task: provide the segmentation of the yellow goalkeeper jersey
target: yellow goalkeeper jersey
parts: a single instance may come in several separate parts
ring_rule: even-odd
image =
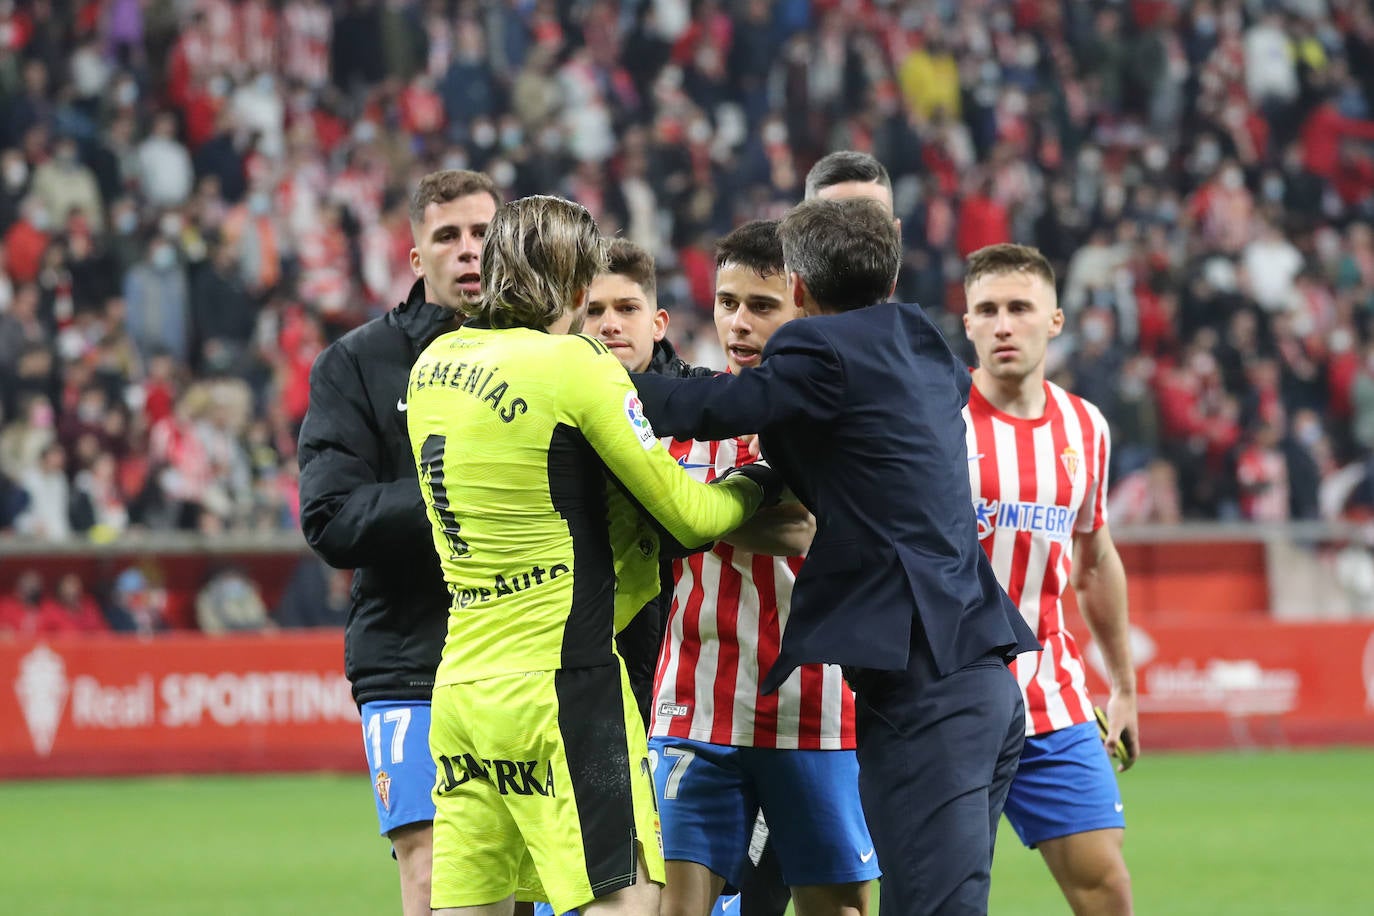
[[[551,335],[539,330],[465,327],[436,339],[413,366],[407,390],[408,429],[438,554],[452,599],[446,642],[435,682],[437,686],[514,673],[600,665],[613,661],[613,635],[659,590],[658,535],[640,508],[682,544],[697,547],[734,529],[758,507],[761,488],[740,476],[710,486],[693,481],[658,442],[625,370],[601,343],[581,335]]]

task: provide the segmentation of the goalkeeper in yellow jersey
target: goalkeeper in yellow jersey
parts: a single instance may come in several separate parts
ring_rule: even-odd
[[[660,533],[693,548],[733,530],[781,488],[772,471],[752,465],[710,486],[694,482],[659,443],[622,365],[599,341],[577,335],[588,288],[605,263],[595,220],[581,206],[554,197],[530,197],[501,206],[488,229],[482,257],[482,297],[467,307],[468,324],[433,341],[413,367],[407,391],[409,433],[437,550],[452,599],[446,642],[435,680],[430,741],[437,768],[432,907],[439,913],[506,916],[518,900],[548,900],[557,912],[650,914],[656,911],[664,869],[643,726],[612,637],[657,591]]]

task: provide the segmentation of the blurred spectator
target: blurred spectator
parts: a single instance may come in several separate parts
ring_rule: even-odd
[[[1292,513],[1310,513],[1312,460],[1321,486],[1374,456],[1374,384],[1363,364],[1374,337],[1374,16],[1365,2],[1285,3],[874,3],[466,3],[455,0],[220,0],[186,3],[111,0],[97,5],[18,4],[0,19],[8,28],[0,122],[0,471],[11,483],[10,513],[29,497],[18,481],[61,428],[75,528],[102,538],[126,525],[231,531],[293,524],[292,430],[306,409],[308,369],[323,344],[402,299],[411,281],[405,196],[419,174],[449,165],[487,169],[506,194],[567,193],[656,255],[680,350],[707,364],[719,358],[709,323],[713,241],[743,219],[777,216],[797,199],[809,164],[838,145],[871,151],[888,165],[905,248],[897,295],[922,302],[959,345],[960,257],[984,243],[1008,240],[1038,244],[1059,270],[1066,329],[1052,352],[1057,375],[1100,403],[1117,435],[1116,465],[1122,479],[1161,459],[1174,465],[1184,517],[1240,512],[1236,478],[1242,430],[1269,423],[1288,465]],[[204,378],[242,379],[252,401],[228,427],[173,408]],[[272,459],[238,458],[225,442],[252,427]],[[95,386],[106,392],[104,419],[74,421]],[[1319,446],[1309,448],[1307,411],[1321,419]],[[236,483],[200,485],[227,466]]]
[[[44,541],[62,541],[68,539],[73,531],[70,522],[70,489],[66,472],[67,454],[60,444],[53,442],[44,447],[37,464],[20,475],[18,482],[28,495],[28,505],[16,520],[15,527],[18,534]]]
[[[143,571],[136,568],[129,568],[122,571],[114,580],[105,613],[114,631],[147,636],[167,630],[165,615],[167,597],[165,589],[155,585]]]
[[[159,233],[150,239],[145,258],[132,266],[125,278],[123,290],[129,332],[141,355],[148,357],[159,352],[167,352],[180,363],[186,363],[189,357],[190,335],[189,285],[174,241]]]
[[[303,558],[297,565],[286,586],[274,616],[278,626],[290,629],[321,627],[343,627],[351,603],[349,595],[351,571],[332,569],[312,554]]]
[[[1263,522],[1278,522],[1288,520],[1290,511],[1287,467],[1282,454],[1278,449],[1279,432],[1272,424],[1262,423],[1248,438],[1238,454],[1236,473],[1239,486],[1241,516],[1247,520]]]
[[[213,635],[235,632],[261,631],[275,628],[255,584],[241,570],[225,569],[214,574],[197,594],[195,601],[195,614],[198,627],[202,632]]]
[[[0,597],[0,634],[31,636],[45,632],[43,592],[41,575],[35,570],[29,569],[22,572],[17,576],[12,593]]]
[[[107,631],[109,626],[94,598],[87,591],[79,576],[73,573],[66,573],[59,578],[54,595],[47,609],[55,621],[59,621],[64,632],[96,633]]]
[[[100,232],[104,224],[102,201],[95,177],[89,168],[80,162],[75,138],[65,137],[57,141],[51,159],[38,167],[34,174],[32,185],[33,193],[42,201],[49,217],[64,221],[73,212],[82,214],[90,231]]]
[[[1151,461],[1147,466],[1135,470],[1117,479],[1109,492],[1109,513],[1115,523],[1125,526],[1154,524],[1161,525],[1178,524],[1182,519],[1179,490],[1173,465],[1161,458]]]

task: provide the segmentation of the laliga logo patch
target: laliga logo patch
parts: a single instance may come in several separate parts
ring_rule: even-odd
[[[1080,463],[1080,454],[1073,446],[1068,446],[1062,452],[1060,458],[1071,480],[1076,479]]]
[[[642,404],[635,391],[627,392],[624,403],[624,411],[632,429],[645,450],[651,449],[657,440],[650,423],[644,413]]]
[[[390,811],[389,800],[390,802],[389,793],[391,782],[391,777],[383,770],[379,770],[375,785],[377,795],[385,810]]]

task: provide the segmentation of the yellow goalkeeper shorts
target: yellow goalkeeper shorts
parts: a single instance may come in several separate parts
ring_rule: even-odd
[[[434,688],[430,745],[437,768],[431,906],[435,909],[490,904],[514,894],[518,900],[546,900],[561,914],[633,884],[637,878],[637,852],[642,851],[651,880],[664,882],[664,866],[659,823],[643,725],[619,657],[613,665],[500,676]]]

